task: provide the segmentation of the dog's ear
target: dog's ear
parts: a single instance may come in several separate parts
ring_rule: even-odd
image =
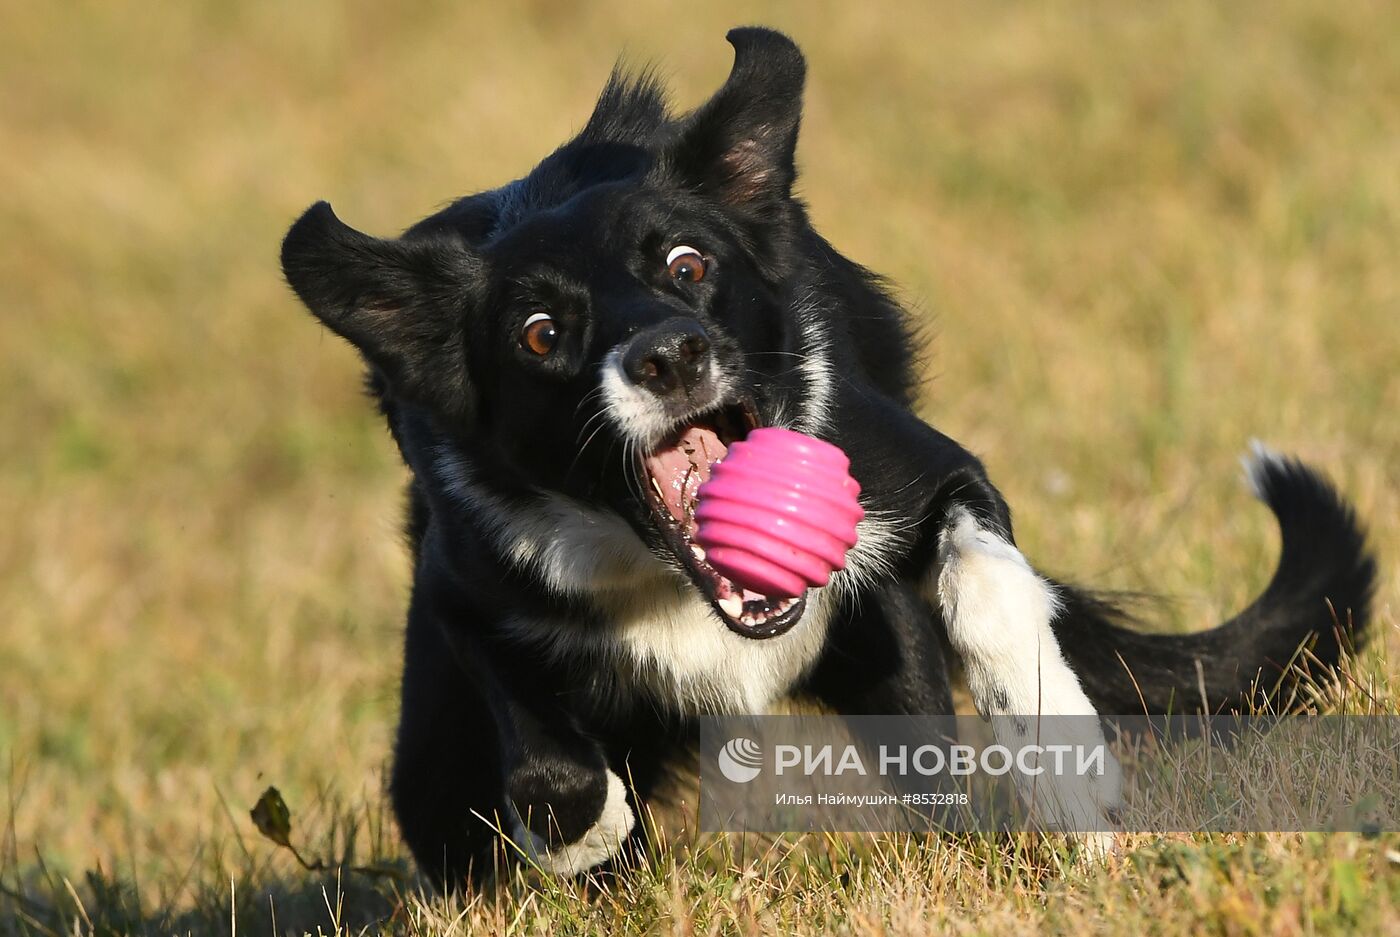
[[[764,28],[750,27],[732,29],[726,37],[736,51],[733,67],[725,83],[713,97],[687,117],[669,154],[671,166],[684,180],[718,196],[724,202],[737,206],[783,199],[790,194],[795,176],[794,156],[801,114],[801,100],[805,77],[805,60],[796,45],[783,34]]]
[[[460,425],[470,418],[474,408],[464,345],[464,316],[480,263],[464,244],[443,235],[410,235],[400,239],[375,239],[344,224],[325,201],[310,207],[288,232],[282,244],[281,263],[288,282],[310,311],[333,331],[350,341],[383,374],[397,393],[433,407]]]

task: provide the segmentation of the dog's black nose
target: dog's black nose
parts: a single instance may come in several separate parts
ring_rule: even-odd
[[[711,362],[709,337],[700,323],[692,319],[676,318],[664,322],[636,334],[628,344],[622,359],[622,369],[632,382],[660,397],[692,393],[707,375]]]

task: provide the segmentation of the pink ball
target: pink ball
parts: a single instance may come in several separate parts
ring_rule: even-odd
[[[723,460],[713,466],[711,477],[698,491],[696,539],[705,550],[708,563],[738,585],[771,598],[798,597],[807,587],[826,585],[832,572],[844,568],[847,553],[857,542],[856,524],[865,516],[857,497],[861,486],[849,475],[849,459],[839,447],[810,436],[783,428],[764,428],[751,431],[746,439],[730,446]]]

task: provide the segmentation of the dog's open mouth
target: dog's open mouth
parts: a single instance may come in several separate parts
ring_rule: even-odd
[[[729,629],[750,638],[770,638],[789,630],[802,617],[804,597],[769,597],[738,586],[706,562],[704,549],[695,541],[698,489],[710,476],[712,467],[726,455],[729,444],[742,439],[759,424],[751,406],[737,403],[698,417],[642,458],[648,506],[664,539]]]

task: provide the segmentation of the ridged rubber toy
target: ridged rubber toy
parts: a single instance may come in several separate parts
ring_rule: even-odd
[[[844,569],[847,554],[857,543],[856,526],[865,514],[857,498],[861,487],[849,473],[849,459],[839,446],[784,428],[761,428],[750,432],[745,440],[733,443],[698,493],[696,541],[704,548],[709,564],[739,585],[772,598],[798,597],[809,587],[827,585],[833,571]]]

